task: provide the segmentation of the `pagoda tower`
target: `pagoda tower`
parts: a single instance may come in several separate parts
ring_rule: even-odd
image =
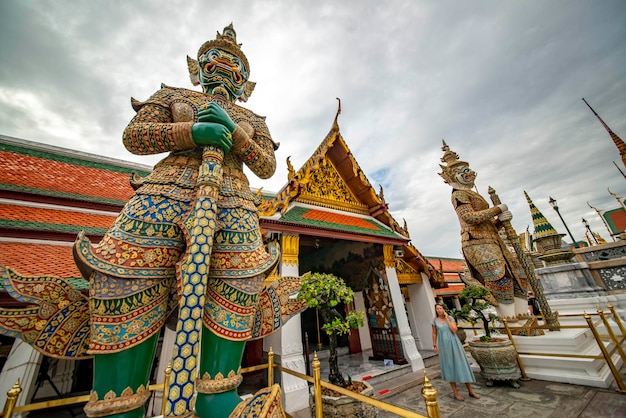
[[[537,251],[539,253],[537,257],[548,265],[565,263],[572,259],[574,255],[573,251],[567,249],[565,250],[561,248],[562,237],[566,234],[559,234],[537,207],[533,203],[526,191],[523,191],[529,205],[534,227],[534,232],[533,241],[535,242]]]

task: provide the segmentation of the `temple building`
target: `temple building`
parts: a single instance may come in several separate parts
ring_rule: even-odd
[[[464,258],[447,258],[427,257],[427,260],[440,271],[443,276],[444,280],[443,286],[434,289],[436,301],[443,303],[450,309],[461,309],[461,305],[458,296],[465,286],[463,280],[463,274],[467,274],[467,266]]]
[[[366,311],[366,324],[339,343],[347,352],[354,353],[371,350],[373,359],[390,359],[397,364],[407,364],[413,372],[425,368],[421,351],[432,350],[431,327],[435,298],[453,298],[462,288],[459,273],[461,260],[436,259],[430,262],[412,245],[406,224],[400,225],[391,214],[382,189],[376,191],[356,161],[341,133],[336,117],[330,131],[307,161],[296,171],[288,161],[288,172],[286,185],[276,193],[258,192],[263,199],[259,207],[260,223],[265,237],[281,244],[281,260],[267,281],[314,271],[330,273],[343,278],[355,292],[354,303],[341,309]],[[0,135],[0,256],[0,263],[27,275],[55,275],[69,280],[75,288],[87,294],[88,286],[73,262],[72,245],[81,229],[94,243],[100,240],[132,193],[131,176],[147,176],[152,167]],[[88,391],[91,384],[91,365],[89,360],[78,361],[45,359],[46,375],[37,372],[43,356],[22,341],[3,336],[0,345],[4,367],[0,376],[0,405],[13,382],[20,377],[28,401],[63,394]],[[248,342],[243,366],[259,364],[271,346],[279,364],[306,373],[304,352],[325,347],[328,342],[315,311],[310,309],[291,320],[277,332],[262,340]],[[287,411],[300,410],[308,405],[308,387],[305,381],[284,374],[281,378]],[[161,335],[153,376],[160,380],[171,353],[175,332],[165,327]],[[0,287],[0,307],[19,305]]]

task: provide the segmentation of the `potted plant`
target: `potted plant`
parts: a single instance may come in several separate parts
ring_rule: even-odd
[[[493,380],[505,380],[510,382],[513,387],[518,388],[517,380],[522,377],[517,360],[517,353],[511,341],[507,338],[493,336],[497,331],[494,326],[499,319],[497,315],[488,311],[494,306],[486,298],[492,295],[487,288],[477,286],[466,286],[458,296],[463,302],[459,315],[473,323],[481,321],[484,329],[484,335],[468,341],[470,352],[480,367],[482,373],[486,380],[487,386],[493,386]]]
[[[489,311],[493,306],[490,302],[484,299],[491,294],[489,290],[483,287],[470,285],[472,286],[466,286],[458,296],[460,300],[466,300],[460,310],[455,310],[453,314],[458,324],[458,319],[464,320],[470,322],[474,325],[479,321],[482,323],[485,334],[479,338],[482,341],[487,341],[492,339],[492,333],[497,332],[494,327],[495,323],[499,320],[498,316],[494,313]]]
[[[336,309],[339,303],[349,303],[353,301],[353,292],[342,279],[332,274],[322,273],[311,273],[304,275],[301,279],[301,287],[297,298],[305,301],[308,307],[318,309],[324,324],[322,328],[329,337],[329,383],[366,395],[373,395],[373,388],[365,382],[353,382],[351,378],[345,379],[339,369],[337,351],[337,337],[349,333],[351,329],[355,329],[364,324],[364,311],[351,311],[347,315],[343,315]],[[323,392],[323,416],[376,416],[370,414],[369,409],[375,414],[375,409],[369,405],[362,404],[347,397]],[[310,401],[311,409],[314,410],[314,402]]]

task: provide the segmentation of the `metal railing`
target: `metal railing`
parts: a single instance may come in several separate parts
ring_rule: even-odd
[[[7,399],[2,412],[1,418],[11,418],[13,414],[42,410],[63,406],[76,405],[82,403],[86,403],[89,399],[89,395],[83,395],[39,402],[29,404],[20,406],[16,406],[17,399],[22,390],[19,379],[7,393]],[[163,391],[167,386],[168,388],[172,370],[170,363],[164,372],[165,377],[163,383],[152,384],[147,387],[150,392]],[[162,401],[161,415],[165,415],[165,409],[166,403]]]
[[[589,329],[593,335],[601,351],[601,355],[591,355],[559,353],[525,352],[519,352],[513,338],[512,330],[527,330],[530,328],[535,329],[552,330],[555,328],[550,325],[538,326],[528,326],[510,327],[506,319],[502,319],[503,327],[493,327],[498,330],[505,330],[515,350],[517,360],[523,380],[530,380],[527,375],[520,355],[570,358],[593,359],[605,360],[613,376],[619,392],[626,393],[626,386],[612,358],[616,351],[619,352],[623,365],[626,365],[626,355],[622,347],[626,339],[626,331],[619,316],[612,305],[608,303],[609,314],[605,314],[602,309],[598,308],[597,313],[565,314],[558,314],[558,318],[565,318],[582,317],[586,320],[586,325],[560,325],[558,329]],[[607,315],[612,316],[619,330],[619,335],[616,335],[607,319]],[[608,334],[599,334],[598,329],[600,324],[603,324]],[[609,340],[609,344],[613,342],[613,347],[610,351],[605,344],[605,340]],[[600,319],[594,323],[591,316],[598,316]],[[473,328],[476,336],[476,328]]]
[[[270,346],[267,363],[241,369],[241,374],[267,369],[268,388],[274,384],[274,374],[276,370],[289,374],[313,384],[314,390],[315,412],[315,418],[322,418],[322,387],[327,388],[356,400],[405,418],[441,418],[437,399],[437,392],[430,382],[424,370],[424,382],[421,394],[424,399],[428,415],[425,416],[373,398],[359,394],[321,380],[320,362],[315,351],[312,364],[313,370],[313,377],[298,372],[281,366],[274,364],[274,352]],[[89,401],[89,395],[84,395],[34,403],[20,406],[15,406],[19,395],[22,390],[19,379],[7,393],[7,398],[1,418],[12,418],[13,414],[46,409],[62,406],[75,405]],[[163,391],[168,386],[171,375],[171,364],[165,369],[165,378],[163,383],[149,385],[148,390],[153,391]],[[161,414],[165,414],[166,401],[162,401]]]

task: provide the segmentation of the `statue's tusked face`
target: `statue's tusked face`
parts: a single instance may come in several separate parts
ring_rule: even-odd
[[[474,186],[474,182],[476,178],[477,174],[466,165],[456,168],[454,177],[456,182],[462,185],[470,188]]]
[[[210,49],[200,57],[199,62],[200,69],[199,76],[199,81],[205,93],[214,94],[218,94],[226,97],[228,101],[233,102],[244,93],[244,86],[248,78],[248,75],[242,61],[236,56],[228,52],[217,49]]]

